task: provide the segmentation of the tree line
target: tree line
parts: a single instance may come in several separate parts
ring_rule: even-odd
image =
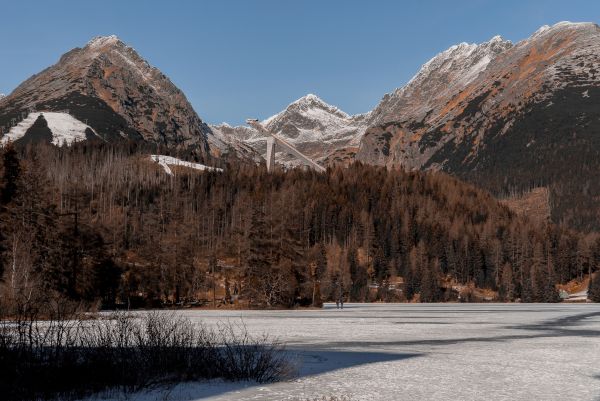
[[[394,170],[360,164],[331,168],[324,173],[294,169],[268,173],[264,165],[249,165],[232,158],[224,162],[224,172],[200,172],[177,167],[172,177],[151,161],[145,149],[135,144],[116,145],[83,143],[61,148],[42,144],[16,148],[8,146],[1,151],[0,214],[1,289],[6,299],[30,299],[55,294],[102,307],[198,303],[216,292],[221,303],[237,302],[250,307],[317,305],[341,296],[350,301],[382,301],[413,300],[432,302],[456,299],[456,288],[474,287],[491,290],[498,301],[558,302],[556,285],[595,272],[600,255],[600,241],[595,233],[585,235],[551,224],[540,225],[510,211],[486,192],[443,173]]]

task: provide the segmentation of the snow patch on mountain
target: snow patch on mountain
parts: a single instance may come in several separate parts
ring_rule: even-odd
[[[47,122],[49,128],[53,134],[53,138],[52,142],[54,145],[61,146],[65,144],[69,145],[75,142],[86,140],[86,130],[90,130],[95,133],[93,129],[86,124],[78,120],[69,114],[57,112],[47,112],[42,114]]]
[[[211,167],[202,164],[184,161],[180,159],[174,157],[162,155],[150,155],[151,160],[159,164],[164,169],[165,173],[169,175],[174,175],[170,167],[170,166],[174,166],[185,167],[198,170],[205,171],[215,171],[222,172],[223,170],[219,168]]]
[[[30,129],[40,116],[43,116],[47,123],[48,127],[52,133],[52,144],[57,146],[70,145],[75,142],[86,140],[86,131],[89,129],[96,134],[92,128],[67,113],[59,112],[36,112],[29,114],[26,118],[11,129],[0,141],[3,146],[8,142],[13,142],[25,136],[28,130]]]
[[[14,142],[23,137],[29,129],[34,124],[38,117],[39,117],[40,113],[30,113],[29,115],[15,126],[10,129],[8,133],[3,136],[0,140],[0,144],[4,145],[9,142]]]

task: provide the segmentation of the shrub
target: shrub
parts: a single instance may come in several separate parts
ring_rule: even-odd
[[[291,375],[291,365],[288,361],[283,346],[265,336],[255,338],[249,335],[244,326],[223,325],[217,330],[208,329],[174,313],[164,312],[151,312],[135,315],[118,311],[103,318],[90,319],[80,314],[71,319],[51,320],[3,320],[0,331],[0,392],[5,400],[50,399],[56,397],[67,399],[80,397],[111,388],[118,388],[126,392],[161,384],[215,378],[230,380],[254,380],[260,382],[273,382]]]

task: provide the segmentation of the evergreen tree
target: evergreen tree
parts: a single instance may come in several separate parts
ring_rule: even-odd
[[[352,246],[348,249],[347,256],[347,261],[349,269],[351,282],[350,297],[350,301],[364,301],[364,291],[368,283],[368,276],[366,270],[358,263],[357,254],[357,250]]]
[[[0,205],[6,205],[16,196],[19,177],[21,172],[21,168],[17,153],[13,145],[9,144],[3,148],[3,171],[1,188]]]
[[[593,274],[589,276],[591,277],[590,278],[588,290],[588,299],[594,302],[600,302],[600,278],[598,274],[597,273],[595,278]]]

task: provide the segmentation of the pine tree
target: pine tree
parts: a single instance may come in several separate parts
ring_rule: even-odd
[[[273,263],[273,257],[275,249],[268,233],[265,215],[261,206],[256,206],[253,211],[250,228],[248,235],[248,248],[246,257],[245,276],[245,283],[244,288],[249,302],[256,301],[260,303],[266,303],[265,293],[268,291],[269,272]]]
[[[441,294],[439,280],[439,262],[436,258],[424,268],[423,274],[421,282],[420,302],[439,302],[441,298]]]
[[[364,301],[364,291],[367,286],[368,282],[368,276],[366,270],[358,263],[357,254],[357,250],[352,245],[347,252],[347,261],[349,269],[351,282],[350,297],[350,301]]]
[[[2,179],[0,182],[0,281],[4,271],[4,258],[3,256],[8,249],[7,244],[8,239],[6,234],[9,232],[8,221],[9,220],[7,206],[15,197],[17,193],[17,185],[21,170],[20,163],[15,150],[11,143],[3,148],[2,157]]]
[[[0,203],[4,205],[8,204],[15,196],[17,192],[17,184],[21,171],[20,163],[15,149],[12,144],[8,144],[4,149],[3,154],[3,163],[2,190],[0,199]]]
[[[327,269],[327,260],[326,251],[323,243],[319,243],[312,248],[310,255],[310,259],[309,266],[312,285],[311,304],[315,307],[321,307],[323,303],[321,296],[321,287],[320,282]]]
[[[598,274],[596,274],[596,277],[593,277],[593,273],[590,277],[589,285],[588,290],[588,299],[594,302],[600,302],[600,278]]]

